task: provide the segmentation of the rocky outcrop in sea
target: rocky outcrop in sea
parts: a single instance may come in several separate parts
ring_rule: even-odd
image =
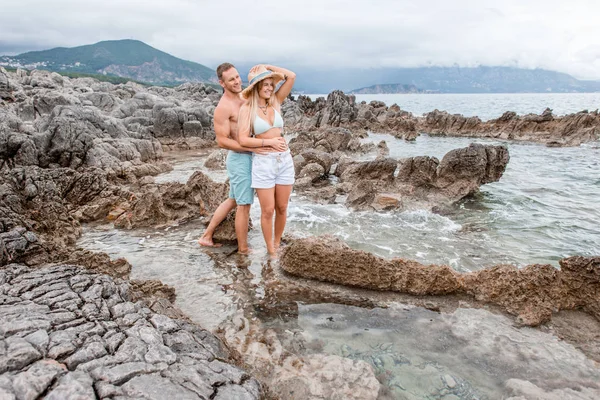
[[[378,155],[374,161],[355,161],[355,156],[372,149],[373,145],[369,146],[361,143],[358,136],[346,128],[329,128],[312,132],[303,132],[290,140],[290,149],[294,158],[297,179],[295,189],[323,202],[333,202],[340,196],[345,196],[345,204],[353,209],[381,211],[385,210],[422,209],[440,208],[455,202],[478,191],[480,186],[500,179],[509,161],[508,149],[503,146],[472,144],[468,147],[451,151],[443,157],[441,161],[434,157],[421,156],[397,160],[387,157],[388,151],[385,142],[381,142],[376,150]]]
[[[382,102],[376,101],[357,103],[354,95],[347,95],[340,91],[334,91],[325,98],[319,98],[314,101],[305,96],[299,96],[296,101],[287,103],[283,108],[287,127],[292,130],[300,131],[341,127],[359,131],[369,131],[379,133],[389,133],[399,138],[413,140],[421,133],[432,135],[474,137],[543,143],[549,146],[575,146],[600,139],[600,115],[597,110],[592,112],[585,110],[581,112],[560,117],[553,115],[552,110],[546,109],[541,115],[531,114],[520,116],[511,111],[505,112],[500,118],[484,121],[477,117],[468,117],[437,110],[418,116],[403,110],[397,105],[387,106]]]

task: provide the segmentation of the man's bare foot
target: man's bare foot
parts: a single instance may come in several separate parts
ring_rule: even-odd
[[[216,243],[216,245],[211,239],[204,237],[200,237],[197,242],[200,246],[207,247],[220,247],[223,245],[221,244]]]
[[[239,248],[237,253],[241,255],[249,255],[253,253],[253,250],[249,248],[242,250],[240,249]]]

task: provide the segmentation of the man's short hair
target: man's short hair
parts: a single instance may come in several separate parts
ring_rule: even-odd
[[[225,62],[219,65],[216,70],[217,75],[219,80],[222,80],[222,76],[224,72],[232,68],[235,68],[233,64]]]

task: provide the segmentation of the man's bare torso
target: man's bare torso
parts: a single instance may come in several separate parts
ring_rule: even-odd
[[[226,115],[228,116],[230,129],[229,136],[232,139],[237,140],[238,124],[238,117],[241,106],[243,105],[245,101],[239,97],[235,99],[226,98],[224,95],[220,100],[217,106],[217,110],[218,109],[222,108],[226,110]]]

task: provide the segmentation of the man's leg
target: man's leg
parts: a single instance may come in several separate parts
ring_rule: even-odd
[[[222,202],[219,206],[215,211],[208,226],[202,235],[198,240],[198,244],[202,246],[213,247],[219,247],[222,245],[215,245],[213,242],[212,237],[216,228],[227,216],[237,205],[235,199],[229,198]]]
[[[251,204],[246,205],[238,205],[237,207],[235,221],[235,227],[236,235],[238,243],[238,252],[242,254],[249,254],[248,241],[248,229]]]

